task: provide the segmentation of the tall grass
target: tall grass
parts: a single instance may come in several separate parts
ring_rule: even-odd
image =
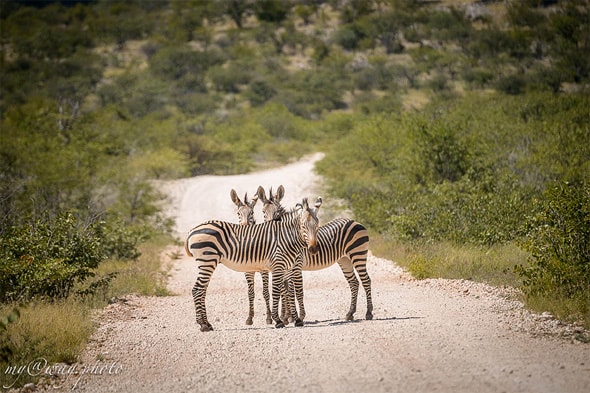
[[[137,261],[128,261],[110,260],[103,263],[98,267],[97,274],[100,276],[106,276],[112,273],[116,274],[115,278],[103,292],[95,294],[94,300],[99,302],[98,306],[105,301],[110,301],[112,298],[132,293],[145,296],[167,296],[169,293],[166,287],[167,281],[167,273],[170,267],[162,265],[161,255],[164,249],[172,240],[166,237],[160,237],[140,246],[139,249],[141,255]]]
[[[469,245],[458,245],[445,242],[434,242],[422,244],[415,243],[411,244],[394,240],[378,234],[372,234],[371,243],[371,249],[377,255],[391,259],[407,270],[417,279],[436,278],[465,279],[497,286],[505,286],[518,287],[520,283],[519,277],[514,271],[514,267],[525,262],[528,254],[511,243],[488,247]]]
[[[17,321],[9,325],[6,332],[9,346],[12,352],[10,358],[0,362],[0,383],[3,389],[22,386],[27,383],[36,381],[41,370],[35,369],[36,365],[48,366],[60,363],[74,363],[93,332],[93,325],[91,309],[83,302],[73,298],[50,303],[44,302],[36,302],[22,307]],[[0,310],[2,316],[10,310],[10,306],[3,306]]]
[[[486,247],[435,242],[426,244],[411,244],[399,241],[380,234],[371,233],[371,250],[375,255],[392,260],[405,269],[414,277],[418,279],[436,278],[457,279],[465,279],[501,287],[505,286],[523,289],[523,281],[516,271],[515,267],[527,264],[528,253],[524,251],[513,243]],[[556,317],[567,322],[581,322],[586,329],[590,329],[590,310],[582,302],[588,303],[588,296],[571,298],[546,294],[525,294],[521,297],[526,307],[531,310],[539,312],[548,311]]]
[[[48,366],[60,363],[70,364],[76,361],[86,345],[94,330],[96,311],[106,306],[112,299],[132,293],[149,296],[164,296],[169,294],[166,285],[168,266],[162,266],[161,254],[166,246],[172,241],[166,237],[160,237],[140,246],[141,256],[134,261],[109,260],[102,263],[97,270],[97,278],[106,277],[112,273],[117,273],[107,286],[100,288],[91,295],[74,295],[59,301],[50,301],[40,300],[24,305],[6,304],[0,305],[0,317],[8,315],[15,306],[20,310],[20,316],[16,321],[7,325],[6,330],[0,331],[1,345],[10,348],[10,354],[7,359],[0,359],[0,386],[5,387],[18,387],[38,379],[34,372],[22,371],[18,373],[18,368],[28,366],[39,360]]]

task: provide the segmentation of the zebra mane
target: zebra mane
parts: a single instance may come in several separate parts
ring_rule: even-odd
[[[296,208],[292,208],[289,212],[281,205],[279,205],[278,209],[273,215],[273,217],[271,221],[283,221],[283,218],[288,215],[292,215],[296,210]]]
[[[308,197],[303,198],[302,202],[297,204],[296,206],[287,211],[283,206],[279,204],[278,210],[275,212],[271,221],[282,221],[286,218],[292,218],[294,214],[296,214],[299,209],[305,209],[310,212],[311,212],[308,202]]]

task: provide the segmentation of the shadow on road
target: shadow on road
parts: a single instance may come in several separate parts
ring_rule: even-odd
[[[325,326],[334,326],[364,322],[369,323],[379,321],[400,321],[414,319],[421,319],[424,317],[386,317],[382,318],[374,318],[371,320],[360,319],[356,319],[351,321],[343,320],[337,320],[331,319],[333,320],[320,321],[306,322],[306,326],[312,325],[323,326],[319,324],[327,323]]]
[[[416,316],[411,317],[393,317],[375,318],[371,320],[357,319],[350,321],[339,319],[316,320],[312,321],[305,321],[304,327],[314,328],[323,327],[337,326],[349,324],[355,324],[364,322],[369,323],[376,322],[413,320],[414,319],[421,319],[424,317]],[[238,328],[224,329],[230,331],[260,330],[270,329],[275,327],[272,325],[268,325],[265,327],[248,327]],[[294,328],[293,324],[291,324],[286,327],[289,328]]]

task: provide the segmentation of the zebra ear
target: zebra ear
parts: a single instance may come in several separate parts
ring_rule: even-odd
[[[257,190],[257,194],[260,199],[261,199],[264,204],[268,203],[268,199],[266,197],[264,188],[261,186],[259,186]]]
[[[231,199],[236,206],[239,207],[243,205],[236,192],[234,189],[231,189],[230,194]]]
[[[256,205],[257,202],[259,197],[257,196],[259,195],[254,195],[251,200],[251,202],[247,205],[249,205],[251,209],[252,208]]]
[[[319,195],[314,205],[316,213],[317,213],[317,212],[322,204],[323,201],[321,197]]]
[[[308,199],[306,198],[304,198],[301,203],[302,209],[307,210],[309,209]]]
[[[285,190],[283,186],[284,185],[280,185],[277,190],[277,192],[275,198],[278,201],[276,202],[280,202],[284,196]]]

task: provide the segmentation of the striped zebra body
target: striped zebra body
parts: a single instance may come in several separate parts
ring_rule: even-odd
[[[314,254],[304,252],[302,271],[313,271],[325,269],[337,262],[350,286],[351,294],[351,302],[349,310],[346,315],[346,320],[353,320],[358,298],[359,283],[355,273],[355,269],[360,278],[367,298],[366,319],[371,320],[373,307],[371,292],[371,281],[366,268],[369,238],[368,233],[363,225],[353,220],[345,218],[337,218],[318,228],[318,252]],[[303,301],[302,280],[295,276],[293,280],[299,308],[299,319],[304,320],[305,312]],[[295,269],[294,274],[301,273]]]
[[[247,194],[245,194],[243,203],[234,189],[230,190],[230,198],[237,207],[238,223],[241,225],[252,225],[256,224],[253,209],[258,199],[258,195],[255,195],[249,202]],[[246,321],[246,325],[252,325],[254,316],[254,308],[255,292],[254,288],[255,276],[254,278],[255,272],[244,272],[248,289],[249,311],[248,317]],[[270,306],[270,296],[268,284],[269,282],[269,271],[260,271],[259,274],[261,275],[263,287],[263,297],[265,301],[266,309],[266,320],[267,324],[272,324],[272,312]]]
[[[302,269],[295,268],[292,273],[292,279],[299,308],[299,316],[302,321],[305,316],[303,297],[303,281],[301,270],[308,271],[319,270],[332,266],[334,263],[338,263],[349,285],[351,292],[351,302],[349,310],[346,315],[346,320],[353,320],[357,305],[359,282],[355,274],[355,269],[361,280],[367,299],[366,319],[373,319],[372,311],[373,309],[371,289],[371,281],[366,268],[369,238],[368,233],[364,226],[356,221],[344,218],[337,218],[318,228],[318,252],[312,255],[307,252],[302,253],[303,260]],[[281,220],[287,218],[290,213],[286,212],[280,203],[284,193],[284,189],[281,185],[274,196],[271,191],[268,200],[260,186],[257,192],[259,197],[263,202],[263,211],[265,220]]]
[[[277,223],[272,221],[254,225],[241,225],[220,221],[210,221],[193,228],[188,234],[185,247],[189,255],[196,259],[198,270],[198,276],[192,292],[195,305],[197,323],[201,326],[201,331],[208,331],[213,329],[207,319],[205,303],[206,291],[212,275],[219,262],[232,270],[244,272],[269,271],[273,272],[272,283],[273,302],[272,315],[277,327],[284,326],[278,315],[278,305],[284,274],[293,268],[294,262],[306,247],[313,253],[317,248],[317,210],[322,203],[319,197],[314,210],[309,208],[305,199],[300,208],[289,213],[289,218]],[[295,312],[294,304],[289,304],[293,307],[292,317],[300,324]]]

